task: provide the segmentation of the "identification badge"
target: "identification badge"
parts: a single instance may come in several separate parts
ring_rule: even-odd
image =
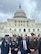
[[[18,41],[15,42],[18,43]]]
[[[8,44],[11,45],[11,44],[12,43]]]
[[[6,43],[4,43],[5,48],[6,47]]]

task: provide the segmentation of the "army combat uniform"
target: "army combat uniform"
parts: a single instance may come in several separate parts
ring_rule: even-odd
[[[12,40],[11,45],[11,53],[13,54],[17,54],[18,53],[18,49],[16,52],[14,49],[19,48],[18,40],[14,41],[15,40]]]
[[[32,53],[32,51],[30,54],[38,54],[38,49],[37,51],[38,47],[38,42],[36,38],[32,39],[31,39],[29,44],[29,48],[32,49],[36,50]]]

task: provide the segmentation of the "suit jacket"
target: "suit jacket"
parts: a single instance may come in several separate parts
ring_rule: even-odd
[[[39,54],[41,54],[41,37],[39,40],[39,46],[38,51],[39,49]]]
[[[23,47],[23,40],[21,40],[20,45],[20,50],[21,52],[25,51]],[[27,50],[27,52],[31,52],[29,50],[28,44],[29,46],[29,40],[26,40]]]

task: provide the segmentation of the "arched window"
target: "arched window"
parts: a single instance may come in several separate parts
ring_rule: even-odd
[[[16,20],[15,23],[17,22]]]
[[[16,22],[15,25],[16,27]]]
[[[24,29],[24,32],[26,32],[26,29]]]
[[[39,31],[39,29],[36,30]]]
[[[28,29],[28,32],[30,32],[30,29]]]
[[[20,21],[17,22],[20,24]]]
[[[8,30],[13,30],[11,28]]]
[[[18,30],[21,31],[21,29]]]
[[[35,29],[33,29],[33,32],[35,32]]]
[[[22,24],[22,21],[21,22]]]
[[[16,31],[16,29],[13,30]]]

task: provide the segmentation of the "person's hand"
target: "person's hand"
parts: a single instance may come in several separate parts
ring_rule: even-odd
[[[15,48],[14,51],[18,51],[18,48]]]
[[[36,50],[34,49],[30,49],[31,52],[34,52]]]

